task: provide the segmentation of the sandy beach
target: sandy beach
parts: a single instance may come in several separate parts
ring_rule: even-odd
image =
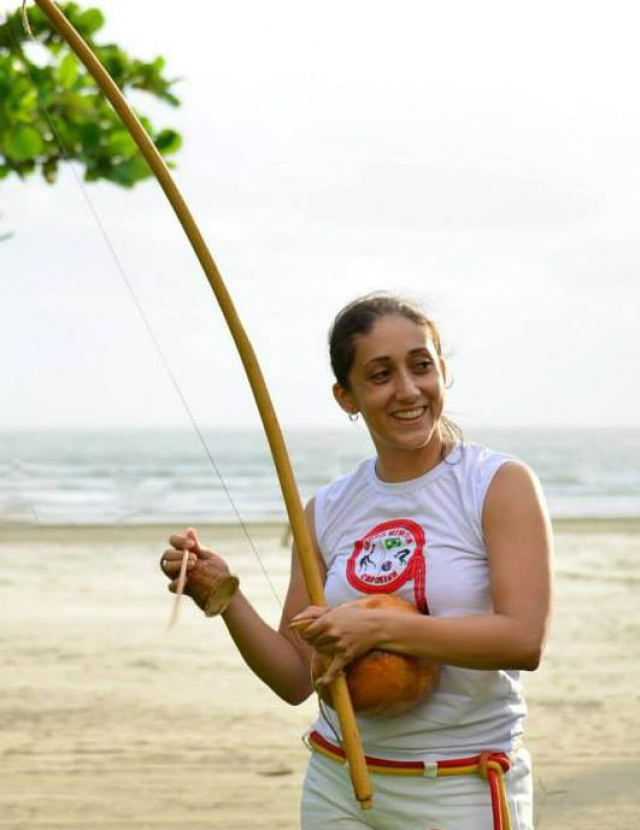
[[[2,619],[2,657],[0,828],[4,830],[61,828],[91,830],[227,830],[257,828],[297,829],[298,798],[307,752],[299,739],[316,711],[313,700],[295,709],[281,702],[244,667],[220,621],[206,619],[187,599],[177,628],[166,631],[172,602],[156,563],[172,527],[6,527],[0,530],[0,604]],[[557,593],[553,633],[542,668],[524,678],[530,708],[526,741],[534,758],[537,787],[537,830],[627,830],[640,826],[640,520],[621,521],[566,521],[556,523]],[[200,527],[202,538],[226,556],[242,580],[243,589],[270,621],[277,622],[288,576],[289,553],[282,545],[281,525],[251,525],[249,531],[262,565],[240,527]]]

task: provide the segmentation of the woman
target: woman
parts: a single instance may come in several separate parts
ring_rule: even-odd
[[[421,768],[420,775],[376,775],[374,809],[362,813],[353,798],[346,768],[338,762],[339,726],[332,710],[325,707],[313,728],[312,753],[302,799],[302,830],[374,828],[413,830],[490,830],[510,821],[513,830],[532,830],[531,772],[527,752],[520,746],[525,709],[519,686],[519,670],[534,670],[539,663],[550,612],[550,529],[539,487],[532,473],[514,458],[463,442],[444,412],[446,372],[437,328],[421,311],[400,298],[376,294],[352,302],[337,317],[330,336],[331,359],[336,379],[334,397],[350,418],[362,415],[375,446],[377,456],[323,489],[306,508],[325,582],[328,608],[310,607],[294,551],[289,589],[279,631],[269,628],[238,590],[222,616],[246,663],[282,698],[295,705],[312,694],[309,666],[312,647],[331,657],[321,682],[327,683],[353,659],[375,648],[428,659],[443,665],[432,694],[399,715],[358,718],[366,755],[409,769]],[[201,548],[194,530],[172,538],[161,563],[174,588],[183,548],[189,549],[188,591],[203,608],[213,585],[229,571],[215,553]],[[456,761],[481,758],[484,771],[489,750],[506,771],[504,777],[509,817],[496,815],[496,798],[480,775],[443,775],[435,770],[461,771]],[[414,603],[422,614],[407,614],[381,608],[365,609],[349,602],[371,594],[392,592]],[[291,619],[312,621],[299,635],[288,629]]]

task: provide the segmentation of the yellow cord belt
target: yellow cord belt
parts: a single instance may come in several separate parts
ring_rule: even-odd
[[[512,830],[504,779],[505,773],[509,771],[511,764],[506,754],[488,751],[476,756],[440,761],[430,764],[419,761],[396,761],[365,756],[366,763],[371,773],[402,776],[438,777],[477,774],[487,781],[490,790],[494,830]],[[308,735],[308,743],[314,750],[333,761],[345,763],[346,757],[343,749],[327,740],[316,730]]]

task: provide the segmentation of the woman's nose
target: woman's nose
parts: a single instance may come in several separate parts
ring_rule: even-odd
[[[413,376],[408,371],[398,372],[397,377],[396,396],[401,400],[413,400],[419,396],[420,390]]]

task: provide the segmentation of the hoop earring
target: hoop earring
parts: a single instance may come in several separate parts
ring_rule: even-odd
[[[358,414],[357,410],[352,412],[348,413],[348,417],[351,422],[356,422],[358,419]]]

